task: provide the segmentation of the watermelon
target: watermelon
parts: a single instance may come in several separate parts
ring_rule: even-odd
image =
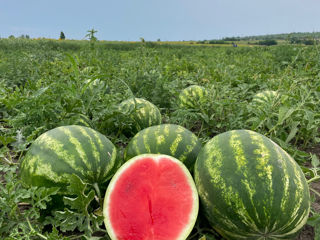
[[[77,125],[84,126],[92,128],[92,123],[90,119],[85,115],[78,113],[76,114],[71,114],[64,119],[60,124],[63,125]]]
[[[265,104],[269,105],[273,105],[274,102],[279,96],[278,92],[269,90],[265,90],[265,91],[260,92],[254,95],[253,100],[252,98],[252,103],[256,105],[265,105]]]
[[[198,107],[205,99],[207,95],[207,91],[204,87],[196,85],[192,85],[182,90],[179,95],[179,106],[183,108],[190,108],[192,109]]]
[[[195,180],[205,215],[214,229],[227,239],[292,239],[305,224],[309,215],[310,205],[310,196],[307,182],[301,169],[291,156],[270,139],[253,131],[245,130],[234,130],[217,135],[207,143],[199,153],[195,166]]]
[[[106,191],[103,208],[104,221],[108,233],[112,240],[148,240],[152,239],[159,240],[185,240],[192,230],[197,217],[199,203],[197,191],[194,182],[190,173],[184,165],[178,160],[170,156],[157,154],[145,154],[134,157],[121,166],[112,179]]]
[[[160,124],[162,125],[153,126],[145,129],[137,133],[131,140],[127,146],[124,152],[124,159],[127,160],[135,156],[146,153],[160,154],[164,154],[172,156],[178,159],[184,163],[189,169],[193,168],[196,158],[202,147],[200,140],[192,132],[185,128],[181,126],[172,124]]]
[[[78,114],[78,116],[71,125],[77,125],[89,127],[93,128],[92,127],[92,123],[90,119],[85,115],[81,114]]]
[[[71,174],[77,174],[85,183],[102,185],[106,181],[111,178],[111,174],[117,164],[116,163],[117,152],[115,146],[105,136],[90,128],[82,126],[72,125],[58,127],[48,131],[39,136],[33,143],[28,151],[22,161],[20,170],[22,181],[26,184],[30,186],[61,187],[61,193],[66,192],[66,188]]]
[[[130,121],[132,125],[129,130],[127,129],[129,131],[136,133],[141,130],[148,127],[155,125],[157,125],[161,123],[161,114],[159,109],[152,103],[144,99],[140,98],[131,98],[120,103],[119,107],[119,111],[124,114],[126,118]]]

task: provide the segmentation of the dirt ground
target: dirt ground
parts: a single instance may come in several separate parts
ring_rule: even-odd
[[[315,236],[313,227],[306,225],[302,230],[296,240],[314,240]],[[315,201],[312,203],[312,207],[316,212],[320,212],[320,198],[314,194],[315,193],[310,192],[311,196],[315,197]],[[309,149],[309,153],[310,152],[317,155],[320,160],[320,145],[312,149]],[[320,181],[316,181],[316,182],[311,183],[311,187],[315,190],[320,193]]]
[[[305,226],[302,230],[299,235],[296,239],[297,240],[314,240],[315,238],[314,231],[313,227],[309,226],[310,225],[305,225]],[[320,198],[318,197],[316,197],[316,201],[312,203],[312,207],[316,212],[320,212]],[[311,183],[311,187],[315,190],[319,192],[320,192],[320,182],[313,182],[315,183]],[[310,192],[311,195],[314,196],[314,193]]]

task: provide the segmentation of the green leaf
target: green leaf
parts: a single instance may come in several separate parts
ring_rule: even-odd
[[[209,234],[207,234],[203,235],[200,239],[199,237],[199,240],[216,240],[216,239],[213,235]]]
[[[318,157],[316,156],[318,155],[312,154],[311,159],[311,163],[314,168],[318,167],[320,162],[319,161]]]
[[[80,232],[84,232],[86,237],[92,237],[92,234],[96,231],[105,231],[100,228],[100,226],[103,222],[103,216],[96,216],[93,211],[89,211],[89,206],[92,201],[95,197],[95,191],[91,189],[88,193],[88,188],[89,184],[83,182],[77,175],[73,174],[70,178],[70,184],[67,189],[71,196],[64,196],[63,199],[65,205],[70,207],[70,209],[65,207],[64,211],[56,211],[54,214],[54,219],[50,218],[47,218],[47,222],[53,222],[56,227],[60,227],[60,230],[64,232],[69,231],[75,231],[77,228]]]
[[[0,136],[0,143],[1,143],[5,146],[6,146],[11,143],[16,141],[16,139],[14,137]]]
[[[292,115],[292,114],[296,109],[294,108],[280,107],[278,117],[278,125],[282,125],[284,121]]]
[[[314,214],[311,218],[310,216],[307,222],[310,226],[314,227],[315,235],[315,239],[313,240],[320,240],[320,214],[318,213]]]
[[[291,130],[285,142],[285,143],[289,143],[295,136],[298,131],[298,128],[299,122],[293,122],[291,128]]]
[[[85,193],[86,187],[87,189],[88,184],[84,183],[77,175],[73,174],[70,178],[70,184],[67,188],[68,192],[72,195],[76,195],[76,197],[64,197],[63,200],[65,204],[70,206],[71,208],[79,211],[88,215],[88,207],[91,201],[95,198],[95,192],[96,191],[92,190],[87,194]]]
[[[38,91],[34,93],[32,97],[35,98],[37,98],[47,91],[47,89],[50,87],[48,86],[43,88],[42,88],[38,90]]]

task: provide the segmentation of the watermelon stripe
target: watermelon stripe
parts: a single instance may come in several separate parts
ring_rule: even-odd
[[[126,161],[133,157],[145,153],[164,154],[176,157],[181,161],[189,168],[193,168],[196,157],[202,146],[200,141],[198,139],[193,133],[186,129],[180,126],[172,124],[161,124],[163,125],[154,126],[147,128],[136,134],[133,138],[129,143],[125,150],[124,157]]]
[[[83,177],[85,173],[84,166],[84,164],[81,160],[81,164],[77,163],[77,159],[81,159],[81,158],[77,151],[72,151],[70,155],[70,150],[66,147],[64,143],[58,140],[53,136],[49,133],[39,137],[39,142],[45,143],[45,145],[35,146],[34,153],[41,151],[45,152],[49,160],[39,159],[44,165],[46,163],[51,165],[51,170],[56,171],[55,169],[65,168],[66,172],[70,172],[75,171],[79,176]],[[59,128],[57,133],[64,139],[68,138],[67,134],[66,136]],[[65,161],[59,164],[62,164],[58,166],[54,163],[56,163],[56,159],[60,159],[64,157]],[[45,174],[46,171],[43,172],[39,170],[33,173],[40,175]],[[35,162],[34,162],[38,169],[43,167]]]
[[[295,234],[306,222],[310,208],[308,186],[299,165],[285,152],[277,145],[264,136],[248,130],[234,130],[219,135],[210,140],[199,153],[195,169],[195,180],[202,203],[207,216],[214,228],[224,236],[231,239],[258,239],[262,236],[266,237],[285,238]]]
[[[104,182],[104,180],[108,180],[110,176],[110,173],[114,167],[116,167],[117,154],[117,150],[114,148],[112,148],[111,151],[109,151],[107,152],[108,156],[110,159],[110,165],[106,160],[106,156],[104,156],[103,160],[100,167],[101,167],[101,171],[99,177],[99,179],[102,179],[101,182]]]
[[[80,129],[81,132],[87,141],[86,145],[91,147],[89,149],[88,147],[87,155],[88,155],[87,159],[97,159],[99,161],[89,161],[87,160],[86,163],[90,165],[90,171],[88,171],[88,177],[92,175],[93,179],[89,179],[93,182],[99,182],[99,179],[97,179],[98,175],[100,175],[101,171],[101,166],[100,166],[103,161],[101,161],[103,156],[100,155],[99,143],[98,142],[100,139],[100,135],[94,132],[88,131],[88,129]]]
[[[134,124],[135,125],[130,127],[133,129],[125,129],[125,130],[133,132],[137,132],[150,126],[157,125],[161,123],[161,114],[159,109],[152,103],[144,99],[140,98],[132,98],[122,102],[119,106],[119,110],[123,112],[127,112],[126,117],[130,119]]]
[[[21,176],[23,180],[27,185],[44,186],[61,186],[61,192],[64,192],[67,185],[70,174],[76,174],[84,181],[88,183],[101,183],[105,182],[110,170],[115,166],[116,156],[116,150],[113,144],[103,135],[92,129],[83,126],[72,125],[55,128],[39,136],[31,146],[21,164]]]
[[[180,107],[189,108],[194,108],[197,106],[206,98],[207,92],[205,88],[197,85],[192,85],[182,90],[179,95],[179,105]]]
[[[81,129],[76,129],[76,131],[71,132],[70,129],[65,128],[61,128],[57,130],[60,131],[61,131],[72,145],[72,150],[76,150],[74,151],[77,152],[77,156],[76,157],[80,159],[81,159],[82,166],[86,168],[84,169],[85,173],[91,170],[92,172],[92,167],[90,163],[85,160],[89,157],[92,157],[89,152],[84,150],[84,146],[82,145],[87,145],[90,143],[87,143],[87,136],[84,135],[83,132],[79,131]],[[78,139],[82,139],[82,140],[81,144]],[[73,161],[76,162],[77,160]]]

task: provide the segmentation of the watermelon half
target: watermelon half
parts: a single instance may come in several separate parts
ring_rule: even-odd
[[[178,239],[185,240],[192,230],[197,217],[199,203],[197,191],[194,182],[190,173],[182,162],[168,155],[154,154],[143,154],[133,158],[128,161],[116,172],[111,181],[106,192],[103,209],[104,220],[108,233],[112,240],[147,240],[151,239],[160,240],[174,240]]]

